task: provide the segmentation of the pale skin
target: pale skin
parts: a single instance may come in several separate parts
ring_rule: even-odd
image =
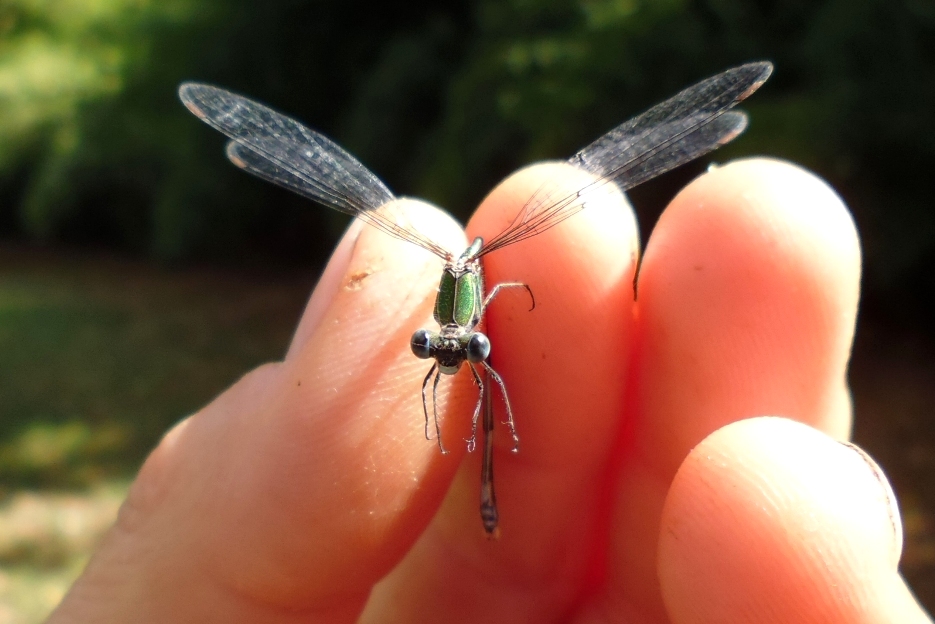
[[[635,302],[632,290],[638,247],[633,214],[620,195],[607,195],[553,230],[485,257],[486,282],[523,281],[536,293],[534,312],[523,289],[502,292],[487,311],[493,363],[506,382],[522,443],[517,455],[505,427],[497,430],[496,481],[501,521],[500,541],[485,540],[478,512],[480,455],[463,450],[477,393],[468,371],[442,379],[442,429],[449,456],[423,437],[420,385],[429,364],[409,353],[409,335],[430,326],[441,261],[423,250],[358,224],[349,229],[311,299],[284,361],[257,368],[168,434],[143,467],[115,525],[51,622],[469,622],[676,623],[930,622],[896,571],[903,540],[899,515],[885,479],[869,458],[845,444],[852,418],[846,374],[859,296],[860,251],[854,223],[838,197],[815,176],[786,163],[756,158],[719,167],[689,184],[668,207],[646,246]],[[548,164],[525,169],[505,181],[485,200],[464,232],[434,209],[411,202],[419,227],[460,254],[470,237],[496,234],[532,192],[549,179],[574,190],[584,174],[565,165]]]

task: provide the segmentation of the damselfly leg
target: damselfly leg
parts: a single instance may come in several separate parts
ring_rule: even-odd
[[[432,386],[432,409],[437,441],[441,454],[449,454],[443,445],[437,411],[437,389],[441,374],[437,363],[433,364],[425,378],[422,388],[422,397],[425,419],[425,436],[427,440],[431,440],[429,415],[426,391],[430,380],[434,376],[434,382]]]

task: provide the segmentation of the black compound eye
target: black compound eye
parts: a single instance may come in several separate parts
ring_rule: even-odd
[[[427,359],[431,357],[431,339],[430,332],[425,329],[419,329],[413,335],[410,344],[413,354],[420,359]]]
[[[479,363],[487,359],[490,353],[491,348],[489,339],[483,333],[475,332],[471,336],[467,344],[466,349],[467,360],[472,363]]]

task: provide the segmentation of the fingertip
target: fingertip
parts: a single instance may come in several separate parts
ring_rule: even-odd
[[[619,277],[619,271],[634,267],[639,251],[638,230],[634,213],[625,196],[612,181],[598,179],[589,173],[563,162],[545,162],[520,169],[496,187],[481,204],[468,226],[469,231],[485,237],[485,243],[509,227],[526,210],[568,215],[554,223],[559,225],[538,228],[538,233],[517,244],[508,246],[486,257],[488,271],[520,270],[531,279],[541,283],[540,288],[556,287],[563,290],[588,291],[612,288]]]
[[[819,277],[828,276],[827,283],[838,284],[843,278],[855,301],[861,261],[859,239],[853,218],[841,199],[827,183],[812,173],[792,163],[768,158],[750,158],[712,168],[683,189],[662,215],[648,246],[646,263],[659,262],[660,258],[678,252],[684,241],[683,229],[703,229],[710,238],[709,247],[726,245],[738,264],[750,257],[749,247],[767,247],[758,251],[762,254],[768,251],[773,259],[785,264],[792,260],[813,263],[810,269]]]
[[[638,232],[633,212],[625,197],[614,184],[565,163],[548,162],[525,167],[502,182],[485,198],[468,227],[470,233],[483,235],[488,243],[521,215],[558,208],[558,214],[571,214],[569,218],[528,238],[483,256],[487,290],[502,282],[521,282],[529,287],[536,303],[533,310],[528,295],[520,290],[501,295],[489,308],[486,324],[493,346],[492,358],[508,385],[515,413],[536,414],[535,419],[523,418],[523,460],[539,451],[549,463],[555,460],[554,445],[561,438],[565,463],[582,454],[590,461],[603,456],[593,445],[593,439],[610,440],[619,414],[608,406],[619,400],[621,382],[627,367],[632,326],[633,280],[639,252]],[[569,410],[581,416],[569,418]]]
[[[896,571],[901,545],[898,513],[892,493],[876,466],[864,455],[803,424],[780,418],[758,418],[732,423],[709,436],[691,452],[678,471],[667,496],[661,521],[657,562],[660,584],[667,609],[674,622],[741,621],[775,622],[838,621],[904,621],[893,614],[919,612],[897,588],[902,582]]]
[[[670,455],[667,460],[673,471],[689,448],[726,422],[760,413],[782,414],[810,424],[843,439],[850,432],[850,413],[845,380],[856,320],[860,278],[860,250],[854,222],[840,198],[826,183],[798,166],[775,160],[761,158],[738,161],[712,170],[687,186],[665,210],[649,241],[639,277],[639,312],[641,337],[648,346],[642,367],[647,406],[661,415],[693,413],[695,417],[677,427],[655,427],[666,439],[647,438],[646,443],[655,455]]]
[[[687,193],[716,203],[719,211],[730,211],[735,218],[750,219],[748,235],[765,243],[781,243],[791,247],[785,252],[787,257],[801,257],[814,262],[813,271],[823,271],[824,281],[847,289],[847,298],[856,303],[861,264],[859,236],[852,215],[837,192],[826,181],[795,163],[772,158],[757,157],[733,161],[723,166],[713,168],[686,189]]]
[[[704,270],[705,258],[746,270],[739,272],[738,277],[755,286],[763,282],[763,273],[774,277],[766,285],[774,283],[776,275],[799,281],[806,280],[802,287],[810,287],[838,308],[856,309],[861,263],[859,239],[852,216],[836,192],[825,182],[810,172],[789,162],[764,157],[736,161],[710,170],[687,186],[672,202],[663,214],[649,242],[641,276],[641,290],[659,287],[649,278],[644,286],[643,277],[651,277],[656,265],[690,262],[695,270]]]

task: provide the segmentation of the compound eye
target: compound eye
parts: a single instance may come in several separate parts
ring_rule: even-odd
[[[490,353],[491,348],[489,339],[482,333],[476,332],[471,335],[466,347],[466,353],[468,361],[472,363],[479,363],[487,359]]]
[[[420,359],[427,359],[431,357],[431,336],[429,331],[425,329],[419,329],[413,335],[410,344],[413,354]]]

